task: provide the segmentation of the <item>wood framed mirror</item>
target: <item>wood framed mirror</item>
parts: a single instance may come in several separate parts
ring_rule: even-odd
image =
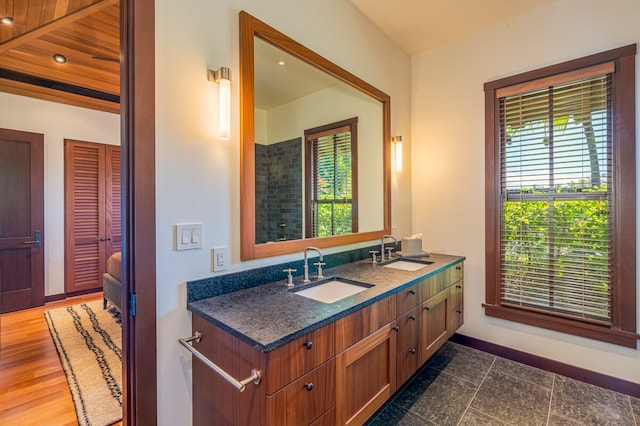
[[[309,246],[324,248],[375,240],[391,232],[390,162],[390,99],[388,95],[242,10],[240,16],[240,170],[241,260],[247,260],[300,252]],[[305,151],[306,135],[312,130],[355,118],[357,125],[357,149],[353,144],[353,157],[355,162],[349,170],[349,188],[353,182],[353,197],[342,194],[333,201],[335,207],[327,207],[333,213],[348,209],[355,225],[351,228],[316,225],[319,217],[324,217],[317,206],[328,201],[322,199],[314,204],[308,193],[313,177],[305,176],[305,167],[314,156]],[[287,181],[279,181],[267,170],[285,171]],[[266,166],[263,162],[281,156],[279,164]],[[352,158],[349,153],[347,161],[335,160],[341,167]],[[318,174],[317,183],[325,179]]]

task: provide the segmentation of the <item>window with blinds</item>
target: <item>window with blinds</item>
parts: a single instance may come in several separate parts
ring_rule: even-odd
[[[503,304],[512,304],[531,309],[541,309],[592,321],[611,323],[610,281],[611,233],[614,218],[609,214],[611,199],[610,182],[612,164],[611,121],[611,66],[592,69],[595,75],[573,80],[571,75],[565,77],[568,81],[521,92],[507,88],[502,92],[507,94],[499,98],[500,132],[502,159],[500,166],[501,222],[501,298]]]
[[[486,264],[484,313],[488,316],[634,348],[640,336],[637,332],[636,235],[636,179],[635,82],[636,44],[623,47],[485,83],[485,230]]]
[[[349,234],[357,231],[357,222],[355,215],[357,203],[356,192],[354,188],[354,167],[356,160],[357,133],[356,129],[357,119],[352,119],[305,131],[306,147],[306,167],[307,205],[306,236],[310,238]]]

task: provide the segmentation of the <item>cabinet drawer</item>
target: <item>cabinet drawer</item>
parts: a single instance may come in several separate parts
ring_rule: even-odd
[[[420,285],[421,301],[424,301],[437,294],[454,283],[461,280],[463,277],[463,263],[461,262],[451,266],[444,270],[423,280],[419,283]]]
[[[396,323],[397,331],[397,347],[400,349],[405,347],[416,342],[418,338],[419,328],[419,321],[418,317],[419,313],[419,307],[417,307],[397,319]]]
[[[385,325],[391,323],[396,317],[396,304],[395,293],[348,315],[339,319],[335,323],[336,348],[336,353],[340,353],[352,345],[360,341]]]
[[[450,312],[450,335],[452,335],[463,325],[464,319],[464,308],[463,310],[464,304],[460,303],[454,307]]]
[[[264,377],[267,384],[267,394],[270,395],[297,378],[306,373],[335,355],[335,346],[334,341],[335,331],[333,323],[307,334],[268,353],[268,365],[269,375]]]
[[[418,368],[418,356],[419,358],[417,340],[413,345],[410,345],[402,349],[397,352],[397,377],[396,377],[398,388],[409,379]]]
[[[463,279],[464,271],[464,262],[460,262],[452,266],[450,274],[451,279],[451,283],[453,283]]]
[[[267,408],[269,421],[274,425],[289,425],[293,426],[304,425],[309,425],[332,408],[335,404],[335,359],[332,359],[296,380],[273,395],[268,397]]]
[[[451,299],[451,306],[455,306],[463,302],[463,291],[464,289],[463,280],[459,280],[461,281],[456,282],[450,287]]]
[[[419,286],[417,283],[400,291],[396,293],[397,313],[400,315],[420,304],[422,300],[420,298]]]

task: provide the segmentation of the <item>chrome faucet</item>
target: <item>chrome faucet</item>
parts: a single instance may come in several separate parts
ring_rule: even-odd
[[[392,235],[384,235],[381,239],[381,260],[385,260],[385,240],[388,239],[393,239],[394,243],[397,243],[398,241],[396,237]],[[387,260],[391,258],[391,253],[392,249],[390,247],[388,250]]]
[[[313,263],[318,266],[318,274],[317,278],[320,279],[324,278],[322,274],[322,266],[326,264],[322,262],[323,258],[322,253],[319,248],[313,247],[307,247],[304,251],[304,277],[303,282],[306,283],[310,282],[308,273],[309,269],[308,262],[308,251],[316,251],[319,256],[319,260],[317,263]]]

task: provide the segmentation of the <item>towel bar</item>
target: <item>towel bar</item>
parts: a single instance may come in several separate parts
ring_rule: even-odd
[[[261,372],[254,368],[251,372],[251,376],[242,380],[237,380],[214,363],[191,345],[189,343],[193,341],[200,342],[202,336],[200,332],[196,331],[193,337],[179,338],[178,342],[201,361],[206,365],[224,378],[241,392],[245,390],[246,385],[252,382],[256,385],[260,383],[261,377]]]

